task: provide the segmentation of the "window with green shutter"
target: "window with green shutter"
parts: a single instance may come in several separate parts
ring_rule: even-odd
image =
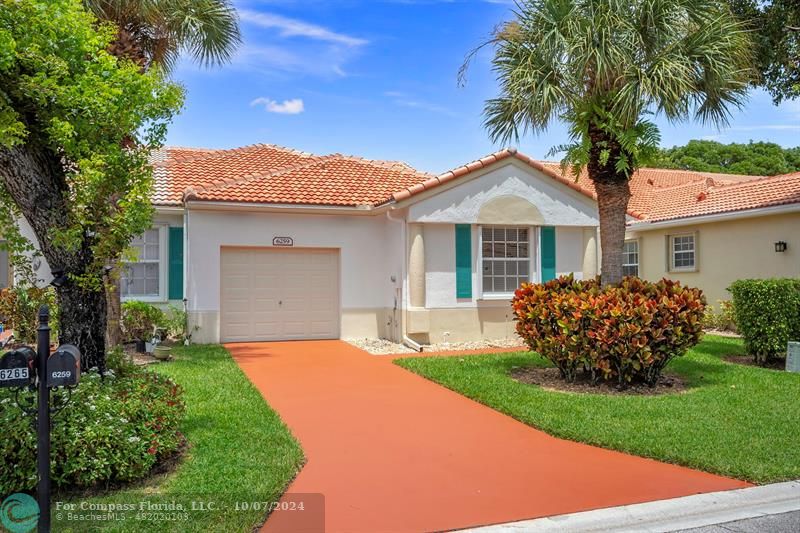
[[[471,233],[471,225],[467,224],[457,224],[455,227],[455,244],[456,266],[456,288],[457,298],[472,298],[472,257],[471,246],[472,242]]]
[[[556,236],[555,227],[540,227],[541,256],[541,269],[542,283],[554,279],[556,276]]]
[[[183,227],[169,227],[169,240],[168,244],[169,254],[168,267],[169,265],[168,284],[168,296],[170,300],[180,300],[184,298],[183,289],[183,234],[184,230]]]

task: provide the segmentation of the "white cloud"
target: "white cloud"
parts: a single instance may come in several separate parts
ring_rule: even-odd
[[[303,113],[304,111],[304,104],[303,100],[298,98],[286,100],[279,102],[266,97],[259,97],[250,102],[250,106],[264,106],[266,111],[272,113],[293,115]]]
[[[253,24],[263,28],[278,30],[280,35],[284,37],[301,37],[343,45],[350,47],[357,47],[367,44],[368,40],[335,32],[327,28],[315,24],[270,13],[241,9],[238,14],[243,22]]]

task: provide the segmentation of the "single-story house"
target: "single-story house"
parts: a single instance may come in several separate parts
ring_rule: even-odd
[[[582,279],[595,276],[599,269],[598,215],[593,187],[585,174],[576,179],[563,175],[557,163],[539,162],[508,148],[437,176],[422,173],[401,162],[369,160],[336,154],[319,156],[272,145],[257,145],[227,150],[166,148],[153,155],[156,215],[153,228],[132,242],[140,261],[129,264],[122,288],[124,298],[186,305],[196,342],[220,342],[344,338],[384,338],[413,344],[509,337],[515,334],[509,300],[521,281],[545,281],[569,272]],[[706,289],[710,301],[725,298],[724,289],[731,280],[747,276],[800,275],[800,175],[760,179],[668,170],[642,169],[633,177],[625,271],[655,280],[667,275]],[[788,243],[785,251],[776,254],[777,241]]]
[[[716,175],[687,176],[672,183],[657,183],[651,186],[648,192],[635,191],[630,206],[637,218],[629,223],[625,248],[625,259],[630,273],[649,279],[673,278],[685,284],[702,288],[710,304],[716,307],[719,301],[732,298],[726,289],[738,278],[800,277],[800,172],[772,177],[752,177],[742,180],[742,176]]]
[[[155,163],[157,217],[155,227],[134,243],[144,263],[131,265],[132,276],[123,283],[123,296],[160,302],[185,298],[191,322],[200,328],[193,337],[201,342],[364,337],[412,340],[421,343],[513,336],[514,327],[508,301],[520,281],[545,280],[570,271],[579,277],[597,275],[597,208],[591,196],[571,180],[512,150],[501,151],[439,176],[426,175],[400,162],[375,161],[337,154],[321,157],[266,144],[231,150],[213,151],[166,149]]]

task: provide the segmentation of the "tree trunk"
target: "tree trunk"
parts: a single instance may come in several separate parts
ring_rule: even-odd
[[[81,244],[74,249],[66,249],[54,240],[54,229],[69,227],[67,198],[68,194],[64,165],[60,156],[46,147],[33,144],[26,144],[8,148],[0,148],[0,180],[33,230],[43,256],[54,273],[61,273],[64,277],[62,287],[58,287],[60,342],[75,344],[82,353],[82,368],[96,367],[103,370],[105,362],[105,341],[106,308],[105,293],[101,284],[95,290],[87,290],[77,285],[70,277],[84,275],[87,269],[93,262],[91,237],[86,233]]]
[[[628,181],[619,182],[595,182],[595,188],[597,192],[600,227],[600,237],[602,254],[601,265],[601,277],[603,286],[617,284],[623,279],[622,266],[622,260],[626,228],[626,219],[627,207],[630,196]]]
[[[86,371],[96,367],[101,373],[105,371],[106,297],[105,292],[101,290],[86,290],[73,283],[68,283],[64,286],[56,290],[59,298],[60,324],[60,342],[75,344],[81,350],[81,370]]]
[[[614,164],[622,154],[622,150],[615,138],[595,125],[589,125],[589,134],[591,142],[587,171],[594,184],[597,196],[600,230],[600,241],[602,253],[601,266],[601,279],[604,286],[619,284],[622,279],[622,263],[626,226],[627,207],[631,195],[629,185],[629,175],[617,171]],[[606,163],[602,164],[605,155]]]
[[[112,268],[105,277],[107,311],[106,330],[106,342],[108,347],[111,348],[122,344],[122,340],[121,319],[122,315],[121,308],[121,271],[119,263],[114,263]]]

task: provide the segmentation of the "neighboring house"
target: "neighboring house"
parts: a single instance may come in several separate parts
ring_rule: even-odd
[[[653,280],[667,277],[704,289],[709,304],[716,307],[720,301],[732,298],[726,290],[734,280],[745,278],[800,277],[800,172],[786,175],[742,180],[742,176],[710,175],[665,186],[651,186],[645,200],[632,207],[639,219],[629,223],[625,254],[628,272]]]
[[[582,279],[596,276],[599,266],[598,218],[593,186],[585,174],[576,179],[563,175],[558,164],[535,161],[513,150],[503,150],[438,176],[421,173],[401,162],[375,161],[340,155],[318,156],[270,145],[257,145],[229,150],[167,148],[154,155],[156,217],[153,228],[133,242],[140,260],[128,265],[122,287],[123,298],[181,305],[185,301],[196,342],[222,342],[370,337],[422,343],[510,337],[515,331],[508,300],[522,281],[544,281],[569,272]],[[633,176],[625,272],[648,278],[674,277],[708,291],[710,301],[727,298],[724,288],[739,277],[800,276],[800,175],[753,180],[749,177],[643,168]],[[788,242],[786,252],[775,253],[775,242]]]

